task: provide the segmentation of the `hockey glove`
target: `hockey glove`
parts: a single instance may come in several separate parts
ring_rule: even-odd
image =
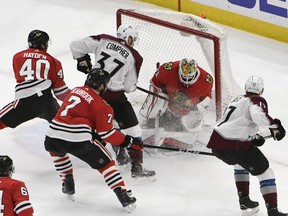
[[[258,138],[254,138],[256,139],[251,140],[252,145],[258,146],[258,147],[263,145],[265,143],[265,139],[261,136]]]
[[[133,136],[126,135],[125,138],[124,142],[120,145],[121,148],[125,148],[129,150],[134,150],[141,151],[143,148],[143,144],[142,140],[137,139],[132,137]]]
[[[270,131],[273,138],[278,141],[284,138],[286,134],[286,132],[279,119],[274,119],[274,124],[278,125],[277,126],[277,128],[270,128]]]
[[[77,70],[82,72],[86,74],[88,74],[92,68],[92,65],[90,56],[87,53],[86,55],[82,57],[77,59]]]

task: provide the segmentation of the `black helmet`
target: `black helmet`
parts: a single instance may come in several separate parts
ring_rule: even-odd
[[[0,176],[3,177],[11,177],[12,173],[14,172],[14,168],[12,159],[9,156],[5,155],[1,155],[0,158]]]
[[[39,30],[34,30],[30,32],[28,36],[28,44],[30,48],[34,48],[43,49],[41,50],[47,49],[48,46],[49,36],[46,32]]]
[[[89,73],[86,80],[85,84],[90,87],[94,89],[97,89],[101,84],[105,84],[105,87],[110,80],[110,76],[108,72],[103,69],[99,68],[93,68]]]

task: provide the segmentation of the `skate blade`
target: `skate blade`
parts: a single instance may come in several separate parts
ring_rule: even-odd
[[[242,210],[242,216],[249,216],[257,214],[258,210],[259,212],[259,207],[257,207],[250,209]]]
[[[68,200],[70,200],[74,202],[75,200],[75,196],[74,195],[66,194]]]
[[[136,207],[137,206],[135,202],[134,203],[127,205],[129,206],[124,207],[128,213],[131,213]]]

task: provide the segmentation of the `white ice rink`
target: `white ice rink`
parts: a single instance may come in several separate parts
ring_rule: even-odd
[[[52,44],[47,51],[62,62],[66,82],[69,88],[83,84],[85,75],[76,71],[76,61],[73,60],[69,50],[69,44],[72,40],[86,36],[103,33],[115,35],[116,21],[115,13],[118,8],[153,8],[154,6],[130,0],[24,0],[2,1],[0,9],[1,20],[0,25],[1,32],[0,41],[0,89],[1,95],[0,108],[13,100],[15,83],[12,68],[12,58],[15,53],[27,47],[27,36],[32,29],[40,29],[46,31],[52,39]],[[132,179],[128,170],[122,172],[127,187],[131,189],[137,200],[137,207],[131,215],[138,216],[235,216],[241,216],[234,182],[233,168],[226,165],[212,156],[206,156],[178,153],[171,156],[161,154],[155,155],[145,154],[145,167],[157,171],[157,179],[154,183],[140,184]],[[22,125],[15,129],[5,129],[0,132],[0,154],[8,154],[14,161],[16,172],[13,177],[24,181],[28,188],[36,216],[107,216],[126,215],[115,195],[106,185],[101,175],[76,158],[72,157],[74,166],[76,189],[76,202],[68,201],[61,191],[61,184],[50,157],[44,148],[43,141],[48,124],[42,120],[36,119]],[[246,79],[253,74],[260,76],[264,79],[265,87],[264,96],[268,102],[270,115],[281,120],[288,131],[288,111],[287,106],[288,84],[288,45],[272,40],[233,29],[225,27],[228,37],[228,46],[233,74],[240,86],[244,86]],[[284,212],[288,212],[288,149],[287,136],[282,141],[278,142],[269,139],[261,149],[266,154],[275,173],[278,190],[279,207]],[[260,192],[257,178],[251,176],[251,198],[260,202],[259,216],[267,216],[265,206]]]

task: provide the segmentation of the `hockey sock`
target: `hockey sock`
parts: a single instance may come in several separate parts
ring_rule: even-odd
[[[53,160],[54,165],[61,179],[64,180],[66,175],[69,174],[73,174],[73,170],[72,163],[68,154],[61,156],[54,154],[56,153],[50,152],[50,154]]]
[[[270,168],[268,168],[265,172],[260,175],[257,176],[258,180],[259,178],[260,188],[261,192],[266,204],[266,206],[269,206],[269,208],[276,208],[277,206],[277,191],[275,179],[273,170]]]
[[[249,185],[250,183],[249,172],[240,166],[239,165],[235,165],[234,168],[234,177],[237,190],[240,199],[242,196],[246,196],[249,195]]]
[[[1,120],[0,123],[0,130],[6,128],[8,126],[6,125],[5,125]]]
[[[107,164],[107,165],[100,169],[97,170],[104,176],[104,179],[108,186],[113,190],[118,187],[121,187],[123,191],[124,190],[126,191],[125,183],[124,182],[119,172],[117,166],[116,168],[115,162],[113,159],[112,161]]]
[[[143,151],[133,150],[128,150],[128,153],[132,161],[132,163],[141,163],[142,165],[143,161]]]

